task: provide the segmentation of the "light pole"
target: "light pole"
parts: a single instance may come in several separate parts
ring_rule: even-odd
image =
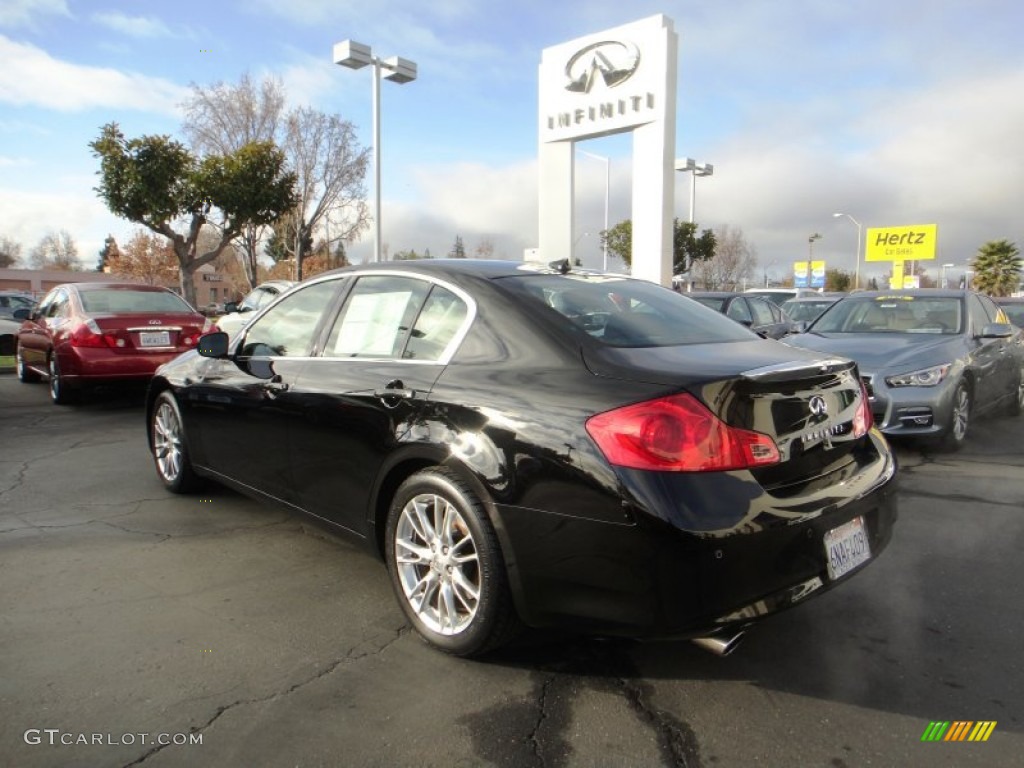
[[[941,284],[943,289],[948,288],[948,285],[946,275],[946,269],[955,267],[956,265],[952,263],[941,264]]]
[[[693,158],[686,158],[675,160],[675,170],[681,172],[691,172],[691,189],[689,207],[689,215],[688,222],[694,223],[695,199],[695,181],[698,176],[704,177],[713,175],[714,167],[711,163],[697,163]]]
[[[333,50],[334,63],[353,69],[359,69],[367,65],[373,65],[374,71],[372,82],[373,122],[374,194],[374,262],[382,262],[381,245],[381,159],[380,136],[380,82],[382,69],[388,70],[384,78],[400,84],[411,82],[417,78],[417,66],[415,62],[396,56],[383,59],[372,54],[371,47],[348,39],[334,45]]]
[[[603,258],[603,270],[608,271],[608,255],[607,234],[609,227],[609,208],[610,186],[610,158],[593,154],[584,150],[580,149],[580,153],[594,159],[604,161],[605,165],[605,187],[604,210],[604,235],[602,244]]]
[[[861,223],[856,219],[852,215],[840,212],[835,212],[832,217],[836,218],[843,217],[847,218],[856,225],[857,229],[856,263],[855,280],[854,289],[859,288],[859,277],[862,227]]]

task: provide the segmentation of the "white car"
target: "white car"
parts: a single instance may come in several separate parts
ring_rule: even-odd
[[[238,304],[231,302],[225,304],[226,314],[215,321],[218,328],[233,337],[254,316],[256,311],[270,304],[279,296],[296,284],[293,280],[272,280],[258,286],[252,291]]]

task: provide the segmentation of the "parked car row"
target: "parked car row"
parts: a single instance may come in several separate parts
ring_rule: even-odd
[[[895,459],[885,437],[925,437],[958,448],[977,414],[1000,411],[1015,415],[1024,407],[1024,341],[1002,307],[970,291],[893,291],[816,298],[830,303],[816,319],[795,323],[765,297],[749,294],[681,295],[644,281],[573,269],[567,260],[546,265],[470,260],[434,260],[353,266],[296,284],[262,285],[216,327],[167,290],[125,285],[62,285],[21,318],[16,355],[21,379],[48,378],[55,403],[93,379],[149,378],[145,423],[157,477],[170,492],[187,493],[215,480],[266,502],[284,505],[360,542],[384,560],[397,601],[416,630],[435,648],[470,657],[505,644],[525,626],[644,637],[688,636],[717,653],[730,653],[749,624],[840,584],[878,557],[888,544],[896,518]]]

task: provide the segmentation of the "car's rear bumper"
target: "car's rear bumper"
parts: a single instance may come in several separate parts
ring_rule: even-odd
[[[751,498],[749,485],[732,483],[725,474],[717,486],[694,482],[715,491],[697,504],[708,504],[708,519],[724,513],[734,521],[727,529],[683,530],[685,516],[634,510],[632,524],[614,524],[518,507],[498,506],[498,521],[517,604],[524,621],[533,626],[557,626],[595,633],[650,637],[695,637],[744,625],[823,592],[862,569],[863,565],[833,581],[829,576],[824,539],[827,533],[860,516],[864,523],[872,560],[884,550],[890,540],[897,513],[894,457],[884,447],[877,461],[844,479],[842,485],[815,490],[813,502],[791,498],[772,502],[765,497]],[[876,432],[871,439],[884,442]]]
[[[95,382],[147,380],[152,377],[158,367],[180,355],[181,351],[175,350],[132,354],[116,352],[98,348],[70,348],[62,352],[58,359],[61,366],[61,375],[69,385],[82,385]]]

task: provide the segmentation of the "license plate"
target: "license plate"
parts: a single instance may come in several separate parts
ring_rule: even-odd
[[[140,346],[145,347],[165,347],[170,346],[170,335],[168,331],[155,331],[151,332],[140,332]]]
[[[831,581],[837,579],[869,560],[871,555],[866,528],[862,517],[856,517],[845,524],[827,532],[824,537],[824,543],[828,572]]]

